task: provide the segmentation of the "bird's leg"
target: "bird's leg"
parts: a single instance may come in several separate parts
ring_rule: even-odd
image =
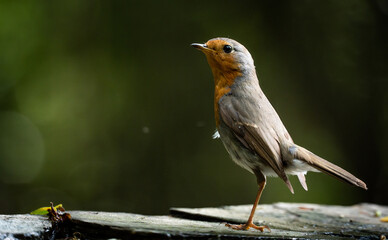
[[[253,228],[261,231],[262,233],[264,230],[265,229],[269,229],[267,230],[271,231],[269,227],[265,225],[263,226],[258,226],[253,223],[253,218],[258,204],[262,193],[265,187],[266,183],[266,179],[264,175],[260,172],[260,174],[256,174],[259,188],[256,198],[255,203],[254,203],[248,220],[247,223],[238,225],[226,224],[225,223],[226,226],[236,230],[247,230],[252,227]]]

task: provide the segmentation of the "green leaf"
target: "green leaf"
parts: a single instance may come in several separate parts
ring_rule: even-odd
[[[30,213],[30,214],[35,215],[44,215],[48,214],[48,209],[52,208],[50,207],[42,207],[40,208],[35,210]]]
[[[39,208],[31,212],[30,214],[35,215],[47,215],[49,213],[49,209],[51,209],[51,207],[43,207]],[[57,210],[64,211],[63,205],[61,204],[56,205],[54,208],[57,212]]]

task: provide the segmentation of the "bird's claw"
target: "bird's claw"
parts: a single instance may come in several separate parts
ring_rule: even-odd
[[[237,225],[226,223],[225,226],[226,226],[233,229],[238,230],[247,230],[252,227],[253,228],[258,230],[262,232],[266,229],[270,232],[271,232],[271,229],[267,226],[266,225],[262,226],[258,226],[252,223],[249,223]]]

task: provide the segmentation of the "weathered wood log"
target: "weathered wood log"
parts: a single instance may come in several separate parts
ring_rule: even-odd
[[[47,217],[27,215],[0,215],[0,238],[37,239],[62,238],[69,237],[93,239],[113,238],[128,239],[250,239],[381,239],[388,234],[388,223],[381,222],[376,215],[388,216],[388,207],[371,204],[360,204],[352,206],[329,206],[313,204],[281,203],[267,205],[259,205],[255,218],[259,224],[268,225],[272,231],[262,233],[256,230],[238,231],[225,227],[224,222],[235,223],[243,223],[249,214],[251,205],[231,206],[216,208],[172,208],[169,216],[147,216],[138,214],[80,211],[67,211],[72,215],[72,220],[64,225],[60,224],[53,227]]]

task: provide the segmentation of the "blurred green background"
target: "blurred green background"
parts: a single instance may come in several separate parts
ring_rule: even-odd
[[[189,45],[194,42],[204,42],[213,37],[222,36],[233,38],[244,44],[254,57],[262,88],[283,120],[295,142],[350,171],[367,183],[369,190],[365,191],[340,182],[324,174],[311,173],[306,176],[310,191],[305,193],[294,176],[291,180],[296,192],[293,196],[279,179],[270,177],[261,203],[282,201],[330,204],[352,204],[360,202],[388,203],[387,179],[388,133],[388,2],[383,0],[305,1],[26,1],[0,1],[0,213],[24,213],[53,202],[62,203],[68,209],[119,211],[149,214],[167,214],[169,207],[198,207],[253,203],[257,190],[255,178],[232,162],[220,142],[211,138],[215,128],[213,109],[213,79],[204,55]]]

